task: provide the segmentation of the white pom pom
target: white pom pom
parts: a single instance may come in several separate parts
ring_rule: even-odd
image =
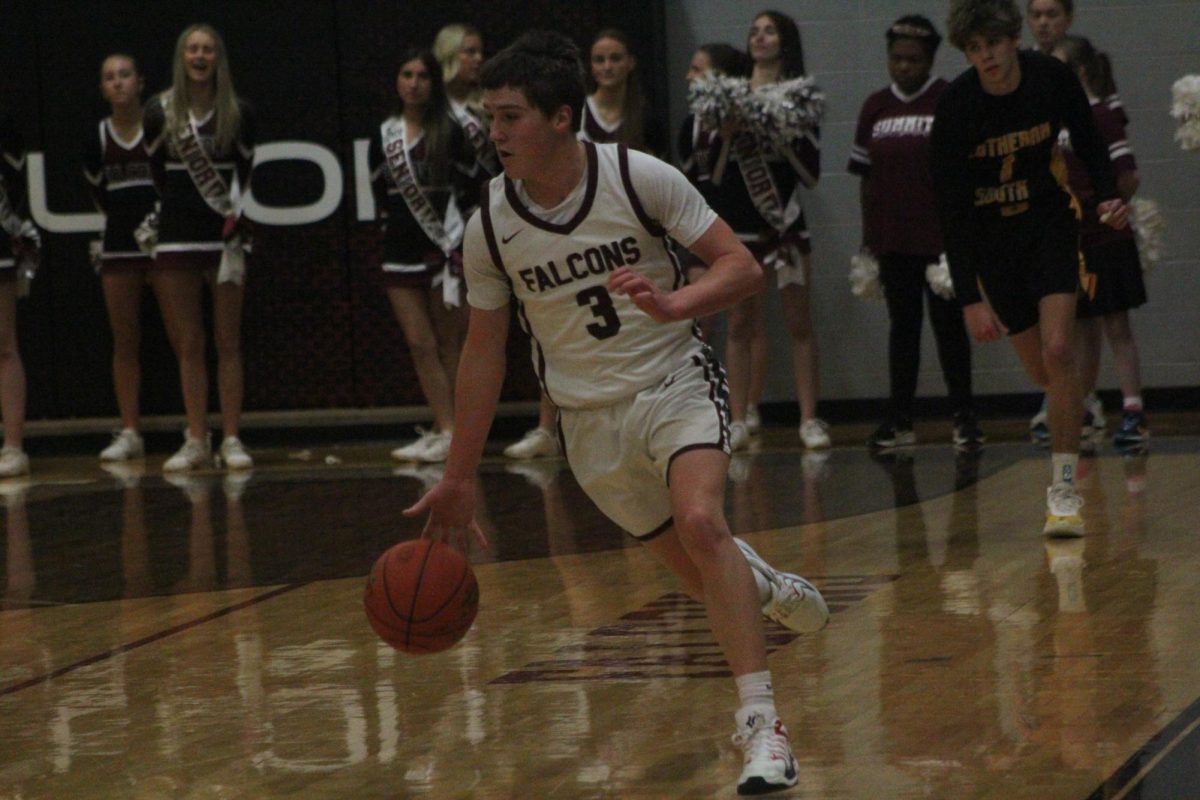
[[[1143,198],[1135,198],[1130,203],[1130,224],[1134,231],[1141,265],[1143,272],[1149,272],[1160,261],[1162,254],[1162,241],[1165,222],[1158,205],[1154,200]]]
[[[1180,123],[1174,137],[1184,150],[1200,150],[1200,75],[1187,75],[1176,81],[1172,88],[1173,102],[1171,114]]]
[[[951,275],[946,255],[942,253],[938,261],[926,266],[925,277],[933,292],[944,299],[949,300],[954,298],[955,294]]]
[[[879,275],[879,263],[867,250],[850,257],[851,268],[848,276],[852,293],[861,299],[878,301],[883,299],[883,293]]]

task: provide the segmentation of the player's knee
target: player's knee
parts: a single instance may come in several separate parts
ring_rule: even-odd
[[[1069,368],[1075,363],[1075,349],[1068,337],[1052,337],[1043,343],[1043,360],[1048,371],[1055,372]]]
[[[714,555],[718,552],[722,538],[729,535],[722,516],[718,510],[697,506],[679,511],[675,514],[675,523],[680,537],[688,551],[696,558],[703,558]]]

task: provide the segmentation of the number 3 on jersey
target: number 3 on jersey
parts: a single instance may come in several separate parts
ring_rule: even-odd
[[[582,307],[588,305],[593,315],[600,321],[588,324],[585,329],[595,338],[599,340],[610,338],[618,333],[621,327],[621,322],[618,316],[610,294],[604,286],[593,286],[579,292],[576,296],[577,304]]]

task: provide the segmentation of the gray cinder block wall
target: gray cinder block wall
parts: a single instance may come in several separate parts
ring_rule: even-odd
[[[743,47],[753,16],[764,8],[775,8],[794,17],[801,27],[807,68],[827,93],[828,115],[822,130],[823,176],[805,202],[814,248],[814,308],[821,358],[822,399],[878,398],[887,395],[886,337],[887,315],[882,304],[868,303],[851,296],[847,279],[850,257],[859,247],[858,179],[845,171],[858,110],[868,94],[887,85],[884,31],[897,16],[918,12],[932,19],[944,35],[948,3],[877,0],[794,0],[777,3],[741,0],[667,0],[668,65],[671,72],[670,116],[673,138],[686,111],[685,72],[694,48],[703,42],[723,40]],[[1185,74],[1200,73],[1200,0],[1077,0],[1073,32],[1084,35],[1110,54],[1120,94],[1132,121],[1127,132],[1140,164],[1142,186],[1139,195],[1159,201],[1167,221],[1164,259],[1148,277],[1149,303],[1133,315],[1146,387],[1192,387],[1200,385],[1200,152],[1184,153],[1173,140],[1174,120],[1169,116],[1171,83]],[[1007,343],[975,347],[975,386],[980,395],[1033,391]],[[765,401],[794,399],[788,345],[775,296],[770,307],[770,366]],[[945,394],[927,324],[918,394],[938,397]],[[933,71],[949,79],[967,67],[963,54],[944,42]],[[1117,387],[1107,350],[1100,382],[1101,389]]]

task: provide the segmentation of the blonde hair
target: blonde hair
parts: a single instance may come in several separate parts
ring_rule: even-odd
[[[216,115],[217,129],[215,139],[216,151],[224,153],[231,147],[239,132],[241,116],[237,95],[232,81],[225,44],[219,33],[210,25],[198,23],[186,28],[177,39],[173,64],[173,78],[171,88],[162,93],[163,104],[166,108],[166,125],[171,132],[177,134],[189,124],[189,114],[191,99],[185,63],[185,51],[188,38],[194,33],[201,32],[213,39],[216,51],[214,108]]]
[[[443,82],[449,92],[449,88],[459,75],[461,64],[459,57],[464,41],[470,36],[479,37],[482,43],[482,35],[479,30],[469,24],[453,23],[445,26],[438,32],[433,43],[432,52],[441,69]],[[479,116],[482,112],[481,91],[478,85],[468,87],[461,101]]]

